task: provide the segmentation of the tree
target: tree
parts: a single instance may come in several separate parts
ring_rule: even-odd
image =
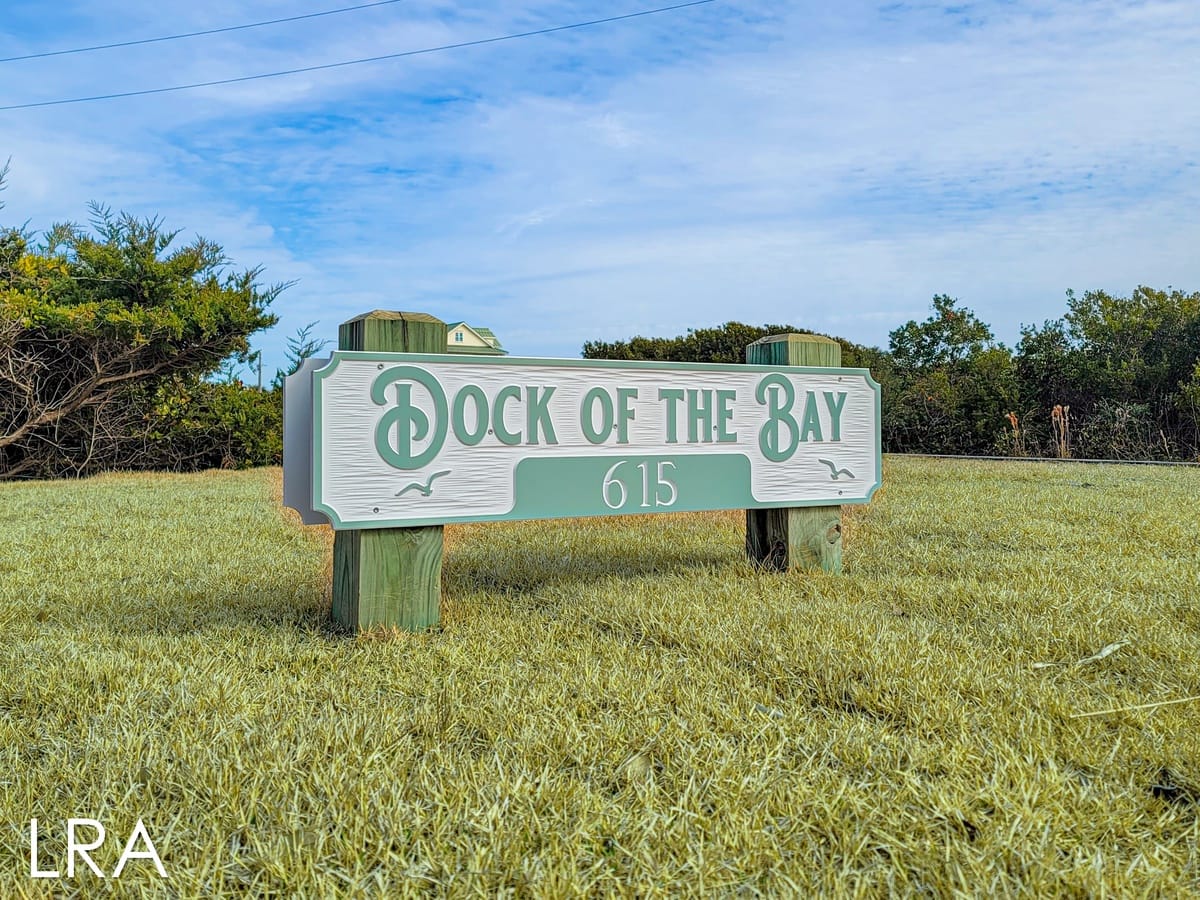
[[[1140,285],[1128,298],[1097,290],[1079,296],[1067,291],[1068,311],[1064,318],[1024,329],[1017,350],[1017,366],[1023,393],[1034,400],[1040,427],[1044,430],[1054,404],[1070,405],[1079,454],[1107,458],[1196,456],[1200,451],[1200,420],[1194,387],[1200,355],[1200,294],[1170,289],[1163,291]]]
[[[72,224],[54,225],[36,247],[27,233],[11,228],[0,232],[0,478],[77,474],[130,464],[147,441],[146,423],[157,389],[171,379],[201,377],[216,370],[225,358],[247,354],[249,335],[276,323],[268,306],[286,285],[259,286],[260,269],[230,271],[221,247],[203,238],[173,248],[178,232],[165,230],[158,219],[141,220],[94,205],[91,232]]]
[[[969,359],[994,344],[991,329],[966,308],[958,306],[958,300],[943,294],[932,297],[933,315],[922,324],[912,320],[889,334],[890,351],[898,366],[911,372],[926,371],[939,367],[952,366]]]
[[[1075,345],[1083,352],[1084,377],[1093,382],[1098,393],[1113,400],[1146,402],[1164,409],[1171,404],[1171,399],[1190,375],[1193,366],[1200,354],[1200,292],[1189,294],[1177,290],[1163,291],[1139,285],[1130,297],[1114,297],[1103,291],[1088,291],[1081,298],[1068,291],[1068,312],[1065,318]]]
[[[287,362],[286,369],[277,370],[273,382],[273,388],[281,389],[286,378],[298,371],[301,365],[309,358],[314,356],[330,344],[330,340],[313,338],[311,332],[318,322],[311,322],[306,325],[297,329],[296,333],[288,338],[286,352]]]
[[[933,296],[931,317],[920,323],[913,320],[889,333],[893,389],[885,399],[883,430],[886,446],[892,451],[982,454],[991,453],[1004,446],[1008,414],[1021,412],[1011,353],[994,339],[990,328],[957,300],[943,294]]]

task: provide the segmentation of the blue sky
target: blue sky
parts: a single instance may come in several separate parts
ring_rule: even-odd
[[[320,337],[336,338],[337,323],[374,307],[415,310],[491,327],[514,354],[577,357],[584,340],[667,334],[729,321],[787,323],[883,347],[892,328],[926,316],[934,293],[956,295],[1011,345],[1021,326],[1063,314],[1066,289],[1128,293],[1138,284],[1200,291],[1200,3],[1156,2],[780,3],[716,1],[701,6],[560,33],[295,76],[160,95],[0,112],[0,160],[12,157],[2,222],[41,229],[58,220],[85,220],[92,199],[218,241],[238,267],[263,266],[266,282],[296,281],[274,304],[281,324],[257,339],[269,372],[282,363],[285,338],[310,321]],[[0,64],[0,106],[228,78],[473,40],[650,9],[666,2],[591,4],[553,0],[459,3],[408,0],[354,12],[194,39]],[[212,0],[203,4],[141,0],[62,0],[48,16],[43,0],[6,0],[0,22],[0,57],[226,26],[353,5],[351,0]]]

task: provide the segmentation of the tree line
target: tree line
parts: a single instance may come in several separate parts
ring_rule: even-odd
[[[184,244],[157,219],[142,220],[93,205],[90,227],[57,224],[38,239],[23,228],[0,227],[0,479],[78,476],[106,470],[185,470],[279,464],[282,452],[282,378],[323,345],[303,329],[289,341],[288,369],[279,371],[265,390],[243,385],[231,371],[253,360],[249,337],[277,323],[270,306],[287,284],[262,285],[260,269],[233,269],[220,246],[200,237]],[[844,366],[868,368],[883,388],[882,429],[885,451],[1139,459],[1200,459],[1200,293],[1138,287],[1128,298],[1097,291],[1069,295],[1063,317],[1023,328],[1016,348],[1005,347],[970,309],[945,294],[933,297],[931,316],[892,330],[886,350],[839,339]],[[746,346],[764,335],[807,331],[791,325],[753,326],[731,321],[721,327],[692,329],[675,337],[634,337],[624,341],[584,343],[584,358],[736,363],[744,361]]]
[[[1067,291],[1067,310],[1061,318],[1023,327],[1015,349],[996,340],[990,327],[957,299],[937,294],[928,319],[908,322],[890,332],[887,350],[864,346],[839,338],[843,365],[868,368],[882,387],[882,439],[885,452],[1097,458],[1124,460],[1200,460],[1200,294],[1140,286],[1127,298],[1096,290],[1080,295]],[[746,345],[769,334],[812,332],[790,325],[753,326],[733,321],[720,327],[692,329],[676,337],[634,337],[625,341],[584,343],[583,357],[596,359],[744,362]]]

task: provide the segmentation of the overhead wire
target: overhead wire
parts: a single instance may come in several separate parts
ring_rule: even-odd
[[[716,0],[690,0],[683,3],[581,22],[492,37],[337,62],[300,67],[272,72],[163,87],[63,99],[0,106],[0,112],[159,94],[233,84],[333,69],[496,43],[626,20],[708,4]]]
[[[368,3],[311,13],[244,24],[195,31],[177,34],[66,49],[40,52],[16,56],[0,58],[0,63],[12,62],[149,44],[256,28],[339,14],[398,3],[403,0],[378,0]]]

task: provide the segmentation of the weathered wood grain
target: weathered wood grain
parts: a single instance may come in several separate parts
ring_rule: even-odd
[[[338,624],[355,629],[387,626],[416,631],[438,624],[440,616],[440,588],[443,547],[443,527],[438,525],[414,528],[399,528],[340,530],[335,533],[333,573],[332,616]],[[446,350],[446,326],[441,320],[424,313],[376,311],[349,320],[339,327],[339,349],[348,350],[437,353]]]
[[[841,506],[812,506],[808,507],[769,509],[747,509],[746,514],[746,548],[749,558],[763,567],[778,571],[818,569],[833,573],[841,572]],[[749,364],[836,367],[841,366],[841,347],[835,340],[816,335],[788,334],[764,337],[746,348],[746,360]]]

